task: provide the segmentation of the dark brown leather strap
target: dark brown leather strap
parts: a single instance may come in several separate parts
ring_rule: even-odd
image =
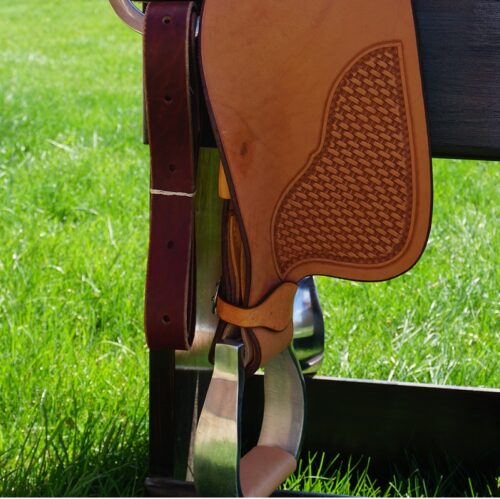
[[[197,120],[193,120],[198,107],[191,96],[196,94],[191,71],[195,15],[193,2],[172,1],[149,4],[146,13],[144,39],[144,59],[146,108],[151,159],[150,235],[146,285],[145,310],[145,325],[147,341],[150,348],[189,349],[193,339],[195,320],[195,281],[194,211]]]

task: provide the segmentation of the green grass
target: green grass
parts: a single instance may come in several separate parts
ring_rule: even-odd
[[[365,284],[322,278],[318,279],[320,295],[328,298],[324,302],[328,349],[322,373],[336,376],[473,386],[500,387],[500,352],[498,310],[499,239],[496,230],[498,222],[499,174],[497,165],[492,163],[434,160],[434,201],[433,224],[426,250],[421,259],[411,271],[391,281]]]
[[[297,471],[281,487],[286,490],[297,491],[307,490],[314,493],[336,495],[370,497],[427,497],[498,496],[498,485],[493,478],[478,473],[473,477],[468,476],[457,464],[451,462],[446,466],[427,463],[425,474],[421,470],[421,464],[409,456],[408,461],[411,471],[402,471],[394,469],[392,475],[380,480],[373,479],[370,459],[363,458],[356,461],[350,458],[345,461],[339,456],[327,460],[324,455],[313,454],[302,459],[299,463]]]
[[[141,143],[141,38],[120,24],[105,0],[9,1],[0,2],[0,370],[0,495],[142,495],[147,466],[147,352],[143,338],[142,315],[148,217],[148,150]],[[497,304],[498,262],[496,224],[499,174],[494,165],[480,162],[436,161],[434,166],[436,187],[434,223],[428,248],[421,262],[408,275],[387,283],[365,285],[324,279],[319,280],[328,333],[329,347],[322,372],[328,375],[498,387],[500,383]],[[333,465],[313,473],[338,476],[336,480],[312,480],[310,472],[295,477],[295,486],[373,495],[438,494],[441,489],[425,490],[419,481],[401,480],[388,489],[376,485],[360,465],[354,470]]]

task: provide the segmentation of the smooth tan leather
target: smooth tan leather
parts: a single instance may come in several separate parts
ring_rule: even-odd
[[[266,497],[275,491],[277,483],[282,483],[289,475],[295,471],[297,463],[293,456],[278,447],[256,446],[240,460],[240,476],[242,492],[245,497]]]
[[[234,220],[238,221],[243,255],[245,287],[236,293],[233,282],[230,296],[242,295],[235,305],[252,308],[282,281],[297,282],[305,276],[317,274],[366,281],[390,279],[406,271],[416,262],[424,249],[430,226],[432,188],[429,147],[411,0],[288,0],[285,4],[276,0],[205,0],[201,28],[201,64],[206,96],[230,192]],[[286,346],[280,335],[259,327],[242,332],[256,349],[260,364]]]
[[[216,310],[219,317],[226,322],[235,326],[246,328],[250,328],[263,327],[275,332],[280,332],[285,330],[290,324],[293,311],[293,300],[298,287],[295,283],[283,283],[259,304],[251,308],[238,307],[233,305],[218,297]]]

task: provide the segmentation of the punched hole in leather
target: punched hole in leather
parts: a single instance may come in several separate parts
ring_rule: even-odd
[[[167,348],[188,350],[193,341],[195,321],[195,266],[194,215],[197,105],[190,91],[195,87],[195,70],[193,73],[193,49],[194,23],[196,14],[194,2],[174,1],[148,4],[144,22],[144,74],[147,126],[149,138],[151,161],[150,200],[150,232],[145,295],[145,329],[149,348]]]

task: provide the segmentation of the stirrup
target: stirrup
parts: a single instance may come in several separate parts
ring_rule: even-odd
[[[194,454],[194,474],[197,491],[201,496],[268,496],[294,471],[301,446],[305,414],[305,384],[299,365],[290,347],[273,358],[265,367],[264,382],[265,405],[262,426],[257,446],[240,459],[242,406],[245,375],[243,364],[243,343],[227,341],[216,345],[214,371],[196,431]]]
[[[110,4],[116,13],[130,28],[139,33],[144,33],[144,14],[133,4],[131,0],[110,0]]]

